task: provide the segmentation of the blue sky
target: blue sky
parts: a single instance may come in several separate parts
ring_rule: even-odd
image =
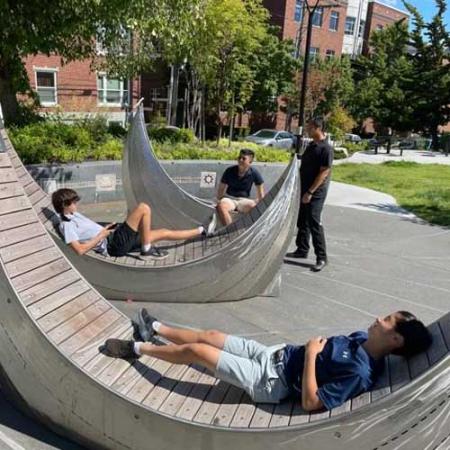
[[[409,0],[409,3],[413,4],[421,13],[427,20],[431,18],[435,14],[436,10],[435,5],[435,0]],[[380,0],[381,2],[395,7],[403,10],[405,9],[402,0]],[[446,21],[447,29],[449,28],[450,20],[450,2],[448,2],[449,8],[446,13]]]

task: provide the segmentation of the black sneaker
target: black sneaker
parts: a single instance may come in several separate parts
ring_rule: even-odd
[[[151,341],[154,336],[156,332],[153,328],[153,322],[158,320],[154,317],[149,315],[147,310],[143,307],[137,314],[135,322],[138,328],[138,332],[142,341],[147,342]]]
[[[308,257],[308,253],[301,251],[297,248],[294,252],[290,252],[286,254],[286,257],[293,258],[300,258],[305,259]]]
[[[153,259],[161,260],[167,258],[168,256],[168,252],[164,250],[159,249],[158,247],[152,246],[151,246],[149,250],[145,251],[141,250],[141,256],[147,256],[152,258]]]
[[[317,260],[316,264],[315,265],[311,267],[311,271],[315,272],[319,272],[328,264],[327,260]]]
[[[134,351],[134,341],[129,340],[111,339],[107,339],[104,345],[99,349],[102,353],[108,356],[118,358],[123,358],[127,359],[132,358],[138,358]]]

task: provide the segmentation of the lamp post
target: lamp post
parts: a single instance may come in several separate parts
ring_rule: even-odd
[[[309,70],[310,52],[312,35],[313,17],[318,8],[322,8],[323,9],[341,6],[337,3],[333,4],[319,4],[321,0],[315,0],[315,4],[311,5],[309,4],[309,0],[304,0],[304,11],[308,12],[307,30],[304,60],[300,98],[298,125],[296,144],[296,154],[300,153],[301,142],[305,132],[305,104]]]

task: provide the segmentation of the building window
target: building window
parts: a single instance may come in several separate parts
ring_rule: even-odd
[[[345,29],[345,34],[348,35],[353,35],[355,31],[355,25],[356,19],[357,18],[348,16],[347,18],[346,16]]]
[[[362,20],[360,22],[359,28],[359,32],[358,36],[361,37],[363,36],[365,27],[365,22],[366,21]]]
[[[312,61],[316,61],[317,60],[319,56],[320,48],[314,47],[310,47],[310,57]]]
[[[57,90],[56,69],[36,69],[36,90],[39,97],[40,102],[42,106],[52,106],[57,104]]]
[[[332,11],[330,16],[329,29],[332,31],[337,31],[339,26],[339,12],[335,11]]]
[[[101,105],[118,106],[122,106],[123,103],[127,101],[128,96],[127,85],[127,81],[116,78],[109,78],[104,74],[99,74],[97,80],[98,103]]]
[[[326,51],[326,59],[329,59],[327,60],[334,58],[336,53],[334,50],[329,49],[327,50]]]
[[[324,11],[322,7],[318,7],[315,11],[312,17],[312,25],[314,26],[321,27],[322,25],[323,17],[323,13]]]
[[[378,24],[377,27],[376,27],[378,31],[383,30],[384,27],[382,26],[384,25]]]
[[[295,8],[295,12],[294,19],[296,22],[301,22],[303,17],[303,0],[296,0]]]

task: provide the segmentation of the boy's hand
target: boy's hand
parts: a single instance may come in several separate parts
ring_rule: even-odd
[[[307,342],[306,347],[306,353],[309,355],[313,355],[315,356],[321,352],[322,352],[326,344],[327,340],[326,338],[320,336],[311,339]]]
[[[112,230],[117,227],[117,223],[116,222],[112,222],[114,223],[111,223],[105,226],[106,229],[111,230]]]

